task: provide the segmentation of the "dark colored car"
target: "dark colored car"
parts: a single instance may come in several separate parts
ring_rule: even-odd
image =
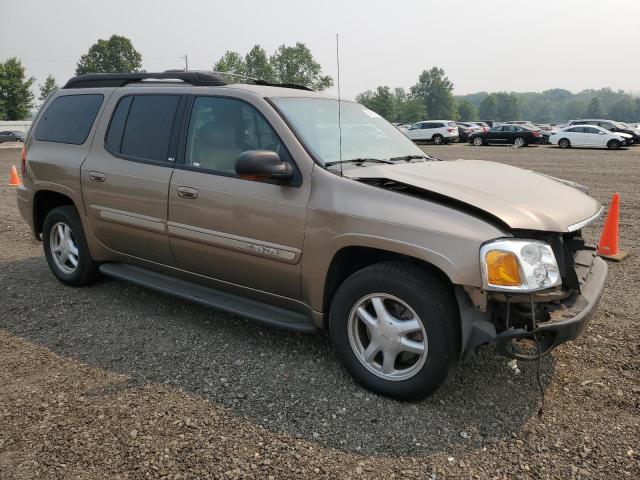
[[[632,136],[634,138],[626,143],[630,144],[640,144],[640,135],[634,130],[624,126],[618,122],[610,120],[602,119],[580,119],[578,120],[574,120],[570,122],[570,125],[594,125],[599,126],[608,130],[615,133],[624,133]]]
[[[26,137],[24,132],[16,131],[0,131],[0,143],[11,142],[20,142],[24,143]]]
[[[538,144],[544,141],[542,134],[540,130],[522,125],[499,125],[492,128],[485,132],[477,132],[469,135],[468,142],[476,146],[491,144],[509,144],[522,147],[532,144]]]
[[[485,129],[479,125],[469,122],[455,122],[458,126],[459,132],[459,139],[462,143],[468,141],[469,135],[477,131],[479,127]]]

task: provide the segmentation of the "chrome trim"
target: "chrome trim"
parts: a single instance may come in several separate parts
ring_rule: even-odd
[[[91,208],[97,211],[99,217],[104,220],[119,224],[159,233],[165,233],[165,224],[164,220],[153,217],[137,214],[130,212],[118,210],[100,206],[92,205]]]
[[[282,262],[294,264],[298,262],[301,254],[300,250],[292,247],[260,241],[253,239],[201,228],[190,225],[181,224],[173,222],[167,222],[169,236],[170,236],[237,251]]]
[[[594,215],[582,221],[575,224],[571,225],[567,228],[567,232],[571,232],[579,230],[583,228],[592,223],[600,217],[604,209],[604,208],[602,205],[598,212]]]

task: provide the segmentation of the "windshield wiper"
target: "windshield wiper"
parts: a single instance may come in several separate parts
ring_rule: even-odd
[[[393,164],[394,162],[385,159],[369,158],[355,158],[353,159],[348,159],[329,162],[325,163],[325,167],[327,167],[338,164],[347,163],[363,163],[365,162],[376,163]]]
[[[407,155],[403,156],[391,157],[390,160],[394,161],[398,161],[400,160],[409,161],[415,159],[435,160],[434,159],[434,158],[427,155],[417,155],[413,154],[415,155]]]

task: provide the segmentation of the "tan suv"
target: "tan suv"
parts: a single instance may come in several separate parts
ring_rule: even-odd
[[[471,160],[441,161],[426,155],[391,124],[361,105],[293,86],[227,84],[218,76],[201,72],[158,73],[85,75],[72,79],[46,101],[27,136],[22,163],[24,185],[18,189],[19,210],[43,244],[48,265],[59,280],[70,286],[86,285],[100,273],[286,329],[307,332],[328,329],[337,354],[354,378],[372,391],[402,399],[422,398],[440,387],[459,360],[473,354],[480,345],[496,342],[501,353],[530,360],[581,334],[603,291],[608,267],[582,239],[579,230],[599,217],[602,207],[579,185],[498,163]]]

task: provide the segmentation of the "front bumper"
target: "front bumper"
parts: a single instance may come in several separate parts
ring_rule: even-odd
[[[542,354],[548,353],[560,344],[575,339],[580,336],[586,327],[587,323],[596,310],[604,291],[608,270],[607,264],[592,251],[580,251],[576,258],[576,271],[580,285],[580,291],[572,294],[550,310],[550,318],[538,324],[535,329],[528,331],[521,329],[504,331],[497,336],[499,350],[506,355],[523,360],[531,360],[537,358],[538,352],[534,356],[521,354],[513,350],[512,339],[529,339],[537,337]]]

